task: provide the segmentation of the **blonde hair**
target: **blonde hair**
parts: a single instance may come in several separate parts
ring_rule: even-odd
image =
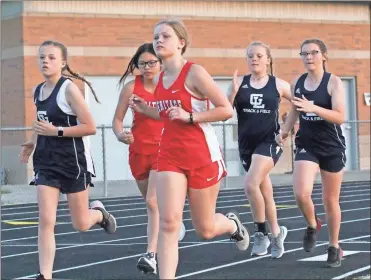
[[[185,41],[185,45],[182,49],[181,54],[184,54],[189,44],[188,34],[185,26],[183,22],[179,20],[175,19],[165,19],[160,21],[154,26],[156,27],[160,25],[165,24],[171,27],[174,31],[179,39]]]
[[[270,60],[269,68],[270,68],[271,75],[273,75],[273,59],[271,54],[271,50],[269,46],[266,44],[260,41],[254,41],[250,43],[247,48],[247,54],[249,49],[249,48],[253,46],[261,46],[265,48],[267,56]]]

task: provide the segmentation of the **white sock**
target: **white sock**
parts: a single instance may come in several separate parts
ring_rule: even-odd
[[[237,224],[236,222],[232,220],[234,223],[234,229],[232,233],[232,234],[236,233],[238,229]]]

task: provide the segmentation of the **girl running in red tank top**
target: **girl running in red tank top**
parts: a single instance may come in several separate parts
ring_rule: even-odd
[[[116,136],[119,141],[129,145],[129,163],[132,174],[136,181],[140,191],[147,203],[148,223],[147,227],[148,239],[147,251],[138,261],[137,265],[138,269],[145,273],[157,274],[156,257],[157,242],[159,223],[159,218],[156,195],[156,173],[159,144],[163,127],[163,123],[159,118],[156,120],[138,112],[134,112],[133,121],[131,132],[127,130],[123,130],[123,120],[126,114],[128,107],[129,99],[132,94],[139,96],[144,100],[148,106],[155,107],[155,98],[153,92],[155,87],[154,78],[156,74],[160,71],[161,64],[160,59],[156,56],[152,43],[146,43],[139,47],[137,51],[129,63],[127,69],[119,81],[123,85],[128,75],[133,73],[136,68],[140,70],[140,75],[137,75],[134,80],[125,84],[121,92],[113,120],[113,130]],[[184,238],[185,230],[180,233],[180,239]]]
[[[233,212],[223,215],[215,212],[217,198],[220,187],[220,181],[226,174],[222,157],[217,139],[210,123],[232,118],[233,110],[228,100],[204,68],[186,61],[182,56],[188,45],[188,36],[184,25],[178,21],[164,20],[155,25],[153,43],[157,56],[162,60],[164,71],[160,74],[155,93],[157,104],[157,109],[151,107],[141,98],[134,95],[130,98],[130,106],[135,110],[146,114],[154,118],[161,118],[164,122],[164,129],[161,140],[157,168],[158,181],[157,193],[160,215],[160,226],[158,246],[159,266],[159,273],[160,279],[174,279],[178,262],[178,245],[177,238],[180,228],[186,195],[188,196],[192,219],[192,223],[198,235],[204,239],[209,239],[227,233],[236,243],[240,250],[246,250],[249,245],[249,234],[239,219],[238,214]],[[210,101],[216,108],[209,109]]]

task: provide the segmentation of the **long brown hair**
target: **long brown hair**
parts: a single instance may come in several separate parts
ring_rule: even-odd
[[[67,61],[68,55],[67,48],[61,43],[56,41],[50,40],[48,40],[43,42],[40,46],[40,48],[44,46],[53,46],[57,47],[61,50],[62,56],[62,58],[66,63],[65,67],[62,70],[62,75],[66,77],[74,78],[82,81],[86,83],[89,87],[96,101],[96,102],[100,103],[94,90],[90,82],[88,81],[83,77],[79,74],[73,71],[72,71],[67,62]],[[63,72],[67,71],[69,73],[68,74]]]

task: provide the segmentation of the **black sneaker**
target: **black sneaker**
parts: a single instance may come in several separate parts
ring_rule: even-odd
[[[38,273],[35,279],[38,280],[46,280],[44,276],[45,275],[43,275],[40,273]]]
[[[103,216],[103,221],[100,223],[98,224],[108,233],[113,233],[116,231],[117,225],[114,216],[107,212],[103,204],[98,200],[91,202],[90,205],[91,209],[93,209],[101,211]]]
[[[250,241],[250,236],[248,230],[244,227],[239,218],[239,216],[237,212],[232,211],[226,214],[226,217],[235,222],[237,226],[237,228],[236,232],[231,235],[230,238],[232,241],[236,242],[236,244],[239,250],[244,251],[249,247]]]
[[[316,216],[317,225],[316,229],[313,228],[308,226],[305,232],[303,240],[303,247],[306,252],[310,252],[316,247],[317,235],[317,234],[320,230],[322,225],[322,221]]]
[[[138,260],[137,267],[142,273],[147,274],[157,274],[157,262],[155,256],[156,255],[152,252],[149,252],[145,254]]]
[[[327,249],[328,256],[326,264],[326,267],[333,268],[342,266],[341,265],[341,261],[343,256],[343,252],[341,248],[340,247],[338,248],[331,246]]]

